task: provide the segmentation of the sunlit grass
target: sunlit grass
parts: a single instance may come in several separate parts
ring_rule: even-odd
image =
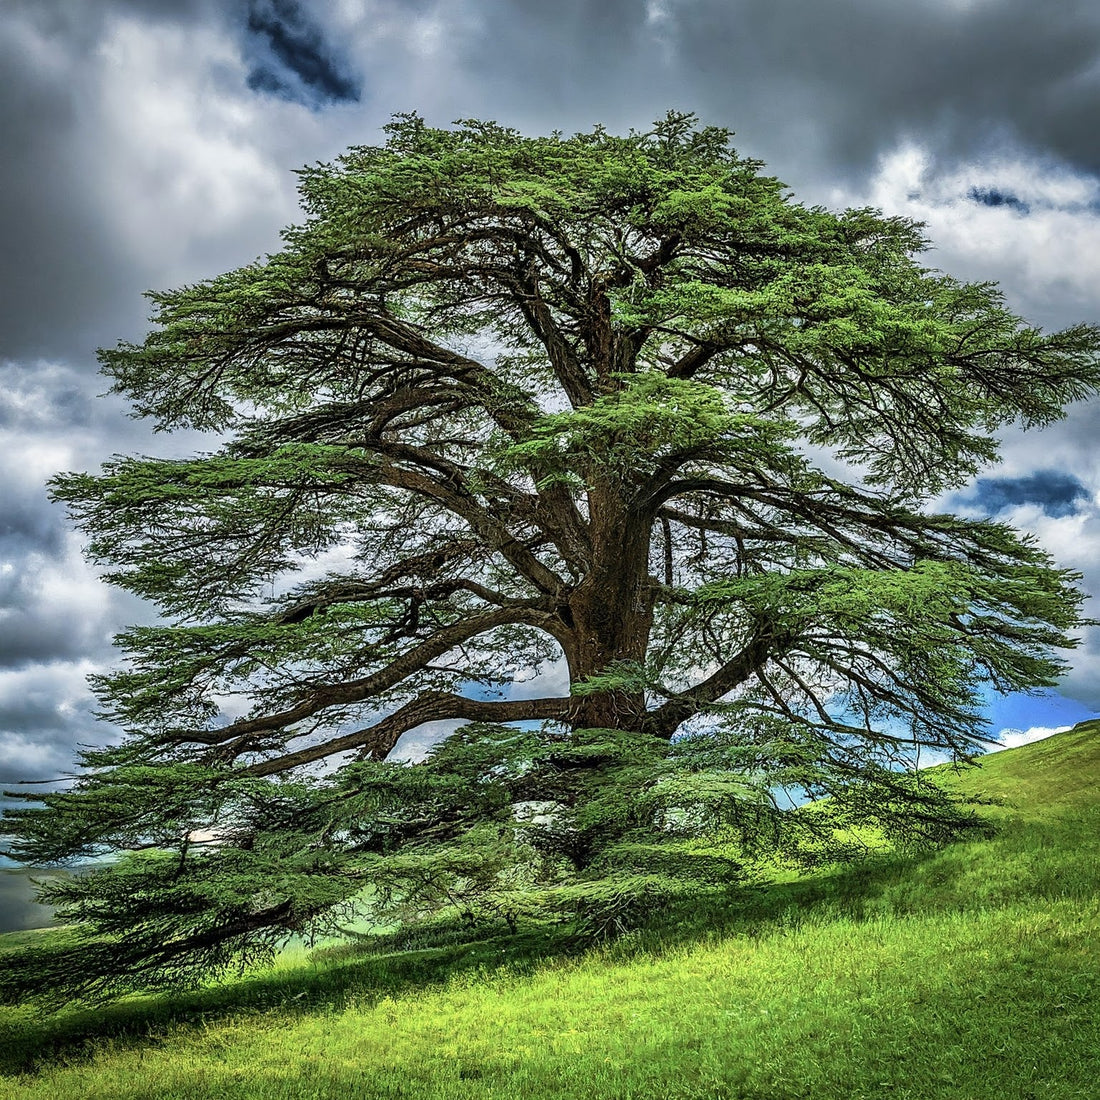
[[[989,811],[1001,828],[994,841],[963,843],[924,858],[885,856],[861,866],[725,896],[712,895],[657,915],[652,927],[583,957],[561,955],[547,936],[501,937],[380,956],[355,948],[288,952],[275,969],[177,999],[149,998],[41,1019],[22,1009],[0,1015],[0,1062],[11,1075],[0,1081],[5,1098],[141,1098],[525,1098],[881,1098],[1095,1098],[1100,1072],[1100,724],[1092,723],[1042,743],[988,757],[981,769],[952,781],[1001,802]]]

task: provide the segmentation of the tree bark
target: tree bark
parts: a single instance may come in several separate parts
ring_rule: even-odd
[[[625,492],[612,476],[601,476],[589,491],[589,507],[592,548],[592,566],[567,600],[573,639],[566,649],[571,683],[577,684],[620,663],[643,663],[648,649],[655,601],[655,584],[649,574],[649,523],[627,504]],[[616,689],[578,696],[571,714],[573,728],[640,729],[647,711],[644,691]]]

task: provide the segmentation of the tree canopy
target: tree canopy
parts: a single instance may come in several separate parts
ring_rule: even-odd
[[[281,251],[230,273],[151,297],[155,310],[147,339],[100,353],[114,387],[160,430],[193,427],[222,434],[221,449],[184,460],[118,456],[98,474],[66,474],[53,482],[110,581],[156,604],[161,620],[120,635],[123,666],[94,680],[104,717],[126,731],[119,744],[86,751],[70,789],[32,796],[1,823],[15,857],[34,864],[117,856],[47,894],[90,934],[66,989],[87,992],[178,981],[265,953],[287,936],[337,923],[348,904],[407,919],[448,905],[515,923],[532,907],[622,898],[689,870],[708,882],[737,877],[737,859],[708,856],[698,837],[735,837],[739,846],[809,832],[819,855],[844,849],[842,824],[881,828],[905,840],[947,837],[974,820],[911,767],[918,747],[966,761],[981,749],[981,694],[1052,687],[1081,620],[1077,579],[1008,525],[932,512],[930,503],[996,459],[998,426],[1048,424],[1100,385],[1100,329],[1083,325],[1048,335],[1012,314],[994,285],[963,283],[919,263],[927,244],[918,223],[873,211],[810,208],[730,146],[731,133],[673,112],[644,133],[532,137],[476,120],[437,130],[413,114],[394,117],[382,147],[362,147],[299,173],[305,222],[285,231]],[[6,982],[17,995],[61,981],[66,963],[23,955]],[[824,801],[829,813],[787,813],[782,788]],[[436,731],[424,758],[410,763],[401,738]]]

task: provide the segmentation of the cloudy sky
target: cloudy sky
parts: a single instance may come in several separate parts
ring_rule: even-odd
[[[419,111],[434,125],[465,117],[492,118],[530,133],[644,126],[673,106],[734,129],[740,152],[760,158],[805,201],[839,207],[868,204],[925,220],[936,246],[929,263],[965,278],[999,280],[1014,308],[1047,328],[1100,319],[1100,9],[1093,0],[905,0],[187,0],[2,0],[0,15],[0,783],[56,775],[70,767],[74,745],[102,740],[83,681],[111,659],[110,638],[124,624],[149,618],[148,609],[97,582],[61,509],[47,502],[43,482],[58,470],[93,468],[113,452],[186,453],[202,441],[153,435],[115,399],[101,397],[94,349],[144,334],[144,289],[173,287],[236,267],[276,247],[278,230],[298,217],[292,169],[382,139],[380,128],[394,112]],[[1100,405],[1097,401],[1040,434],[1007,433],[1002,463],[952,502],[972,512],[1003,516],[1032,531],[1100,595]],[[1073,672],[1055,697],[993,704],[994,728],[1015,727],[1017,740],[1100,712],[1100,632],[1073,656]]]

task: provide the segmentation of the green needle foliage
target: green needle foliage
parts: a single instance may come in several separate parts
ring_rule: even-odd
[[[870,831],[913,843],[948,838],[979,823],[961,804],[907,766],[919,746],[965,761],[980,749],[979,691],[1029,691],[1054,684],[1080,618],[1076,579],[1008,526],[928,513],[926,503],[996,459],[995,429],[1004,424],[1045,425],[1100,385],[1100,330],[1085,325],[1046,335],[1010,313],[992,284],[965,284],[921,266],[921,226],[869,210],[809,209],[730,146],[730,132],[672,112],[647,133],[528,137],[488,122],[435,130],[413,115],[395,117],[383,147],[364,147],[300,173],[306,218],[274,256],[202,283],[155,295],[152,333],[101,355],[115,388],[161,431],[190,426],[224,434],[222,450],[188,460],[118,457],[97,474],[68,474],[54,481],[109,580],[157,604],[163,621],[122,634],[123,667],[95,679],[104,717],[126,730],[121,744],[87,752],[71,789],[30,799],[3,822],[15,858],[34,864],[115,857],[45,893],[86,936],[69,953],[5,955],[6,994],[92,995],[187,981],[267,955],[288,937],[339,927],[356,905],[375,921],[414,920],[448,908],[476,920],[571,919],[580,935],[606,934],[686,884],[735,880],[757,847],[777,846],[809,860],[848,855]],[[453,732],[415,765],[395,753],[402,737],[430,722]],[[554,664],[568,671],[569,691],[535,695],[508,687]],[[812,813],[785,813],[782,787],[824,800]]]

